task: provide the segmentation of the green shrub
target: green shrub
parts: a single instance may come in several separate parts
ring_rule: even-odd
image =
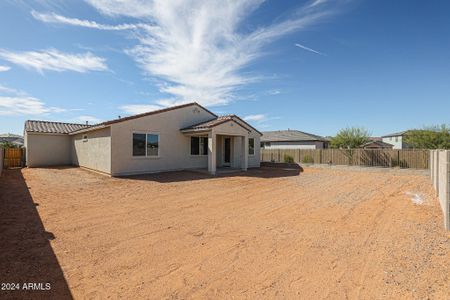
[[[292,156],[285,154],[284,157],[284,162],[287,163],[294,163],[294,158]]]
[[[314,163],[314,160],[312,156],[308,155],[304,156],[304,157],[302,161],[304,163],[312,163],[310,164]]]

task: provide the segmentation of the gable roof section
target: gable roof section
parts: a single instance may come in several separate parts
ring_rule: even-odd
[[[96,125],[92,126],[88,128],[82,128],[75,131],[71,132],[71,134],[76,134],[84,132],[90,131],[107,127],[113,124],[122,122],[139,118],[157,114],[164,113],[170,111],[187,107],[192,106],[197,106],[204,110],[212,115],[212,116],[216,117],[218,116],[207,109],[196,102],[191,102],[193,103],[189,103],[171,107],[166,108],[152,111],[135,115],[130,116],[116,119],[100,123]]]
[[[227,122],[232,121],[233,121],[248,131],[254,130],[256,132],[262,135],[263,134],[249,124],[237,116],[235,115],[226,115],[224,116],[220,116],[211,120],[203,122],[184,128],[181,129],[181,131],[201,131],[208,130],[214,127]]]
[[[393,145],[392,144],[386,143],[382,141],[376,140],[375,141],[371,141],[366,143],[362,145],[361,146],[361,147],[365,147],[371,145],[377,145],[381,147],[391,147],[392,149]]]
[[[27,120],[25,123],[25,131],[28,132],[42,133],[63,134],[67,134],[76,130],[92,127],[90,125],[70,123],[54,122],[47,121],[31,120]]]
[[[323,137],[316,135],[296,130],[281,130],[277,131],[267,131],[262,133],[261,142],[267,142],[296,141],[322,141],[324,142],[329,141]]]
[[[408,132],[409,131],[400,131],[402,132],[398,132],[382,136],[383,138],[385,137],[389,137],[402,136]]]

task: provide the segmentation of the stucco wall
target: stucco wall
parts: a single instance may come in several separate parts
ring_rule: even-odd
[[[111,167],[113,176],[155,172],[162,171],[198,168],[207,168],[208,162],[207,156],[190,156],[190,137],[180,132],[180,129],[202,122],[212,119],[214,116],[208,112],[196,106],[190,106],[183,108],[169,111],[161,114],[157,114],[113,124],[111,128],[112,140],[112,163]],[[159,134],[159,157],[133,157],[132,152],[132,136],[133,132],[138,132],[155,133]]]
[[[26,159],[28,167],[41,167],[54,166],[69,165],[72,163],[71,158],[71,137],[67,135],[44,134],[30,133],[25,132]]]
[[[228,136],[232,137],[231,145],[232,149],[232,157],[231,166],[234,168],[240,168],[242,159],[242,136],[232,136],[237,134],[240,135],[247,135],[248,133],[248,138],[255,138],[255,155],[248,155],[248,167],[260,167],[260,134],[253,130],[249,132],[245,129],[240,126],[235,124],[232,122],[227,122],[218,126],[214,127],[214,133],[218,134],[218,140],[221,140],[217,145],[218,153],[217,157],[218,165],[222,165],[223,155],[223,136]]]
[[[444,217],[444,225],[447,230],[450,230],[450,150],[432,150],[430,156],[430,166],[431,178],[432,182],[437,194]]]
[[[111,130],[109,127],[103,129],[79,134],[72,136],[72,164],[83,167],[89,168],[109,174],[111,174]],[[87,139],[82,138],[87,135]]]
[[[393,149],[403,149],[407,148],[407,145],[403,142],[403,138],[402,136],[398,136],[394,137],[383,137],[382,140],[384,142],[393,145]]]

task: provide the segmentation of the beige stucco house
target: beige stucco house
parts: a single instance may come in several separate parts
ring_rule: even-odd
[[[121,176],[166,171],[193,169],[207,169],[211,174],[215,174],[218,167],[227,167],[245,170],[250,167],[260,167],[260,132],[236,115],[218,116],[197,103],[190,103],[141,114],[117,119],[92,126],[87,125],[28,120],[25,124],[24,142],[28,167],[43,167],[65,165],[75,165],[114,176]]]

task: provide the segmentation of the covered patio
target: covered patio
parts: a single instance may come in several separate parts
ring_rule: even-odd
[[[240,123],[236,116],[235,115],[225,116],[212,120],[181,129],[184,135],[191,137],[191,151],[196,151],[196,149],[193,150],[192,147],[197,147],[197,138],[199,151],[208,156],[208,173],[215,175],[218,169],[238,169],[246,171],[248,167],[248,159],[249,135],[251,129]]]

